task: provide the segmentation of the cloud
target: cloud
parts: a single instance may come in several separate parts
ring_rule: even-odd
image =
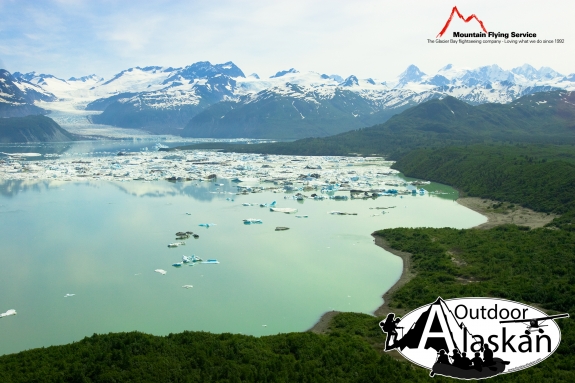
[[[450,62],[458,66],[476,66],[495,63],[508,68],[528,62],[536,66],[546,65],[566,74],[574,72],[575,56],[562,54],[569,46],[506,47],[484,46],[440,46],[427,43],[427,38],[434,38],[445,22],[454,4],[446,0],[398,2],[375,0],[294,0],[290,1],[250,0],[193,1],[175,0],[122,1],[56,0],[29,2],[0,0],[0,55],[14,70],[47,72],[64,78],[94,73],[108,78],[121,70],[138,65],[184,66],[202,60],[218,63],[232,60],[246,73],[257,72],[264,77],[289,67],[305,70],[388,79],[400,73],[410,64],[418,65],[424,72],[433,72]],[[545,4],[528,0],[521,2],[521,12],[516,9],[518,2],[485,1],[481,3],[466,4],[459,7],[463,13],[480,15],[487,27],[502,31],[534,31],[548,38],[561,38],[568,42],[575,41],[575,29],[570,27],[569,15],[575,6],[552,0]],[[551,10],[560,8],[566,10],[559,15]]]

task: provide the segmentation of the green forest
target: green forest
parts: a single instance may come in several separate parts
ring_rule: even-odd
[[[538,306],[549,313],[568,312],[572,317],[557,322],[563,332],[560,347],[550,358],[526,370],[496,377],[493,381],[510,382],[575,382],[575,325],[572,318],[575,311],[575,232],[572,225],[575,209],[575,151],[572,146],[522,145],[478,145],[416,150],[405,155],[395,166],[409,176],[428,179],[453,185],[464,194],[492,198],[560,215],[546,227],[535,229],[513,225],[503,225],[488,230],[468,229],[397,228],[378,231],[373,234],[384,238],[391,247],[411,253],[415,277],[394,293],[389,303],[392,308],[400,311],[413,309],[441,297],[484,296],[499,297]],[[160,337],[135,332],[95,335],[72,344],[32,350],[0,357],[0,382],[399,382],[430,381],[428,371],[383,352],[384,335],[377,325],[381,318],[355,313],[340,313],[333,318],[326,334],[306,332],[257,337],[234,334],[213,334],[202,332],[187,332]],[[436,376],[432,381],[445,381],[449,379]]]

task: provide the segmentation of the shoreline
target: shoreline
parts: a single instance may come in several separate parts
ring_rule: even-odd
[[[501,207],[495,210],[491,208],[494,204],[501,204],[501,202],[477,197],[461,197],[456,200],[457,203],[474,211],[486,217],[488,221],[472,228],[477,229],[489,229],[493,227],[505,224],[514,224],[522,226],[527,226],[533,229],[542,227],[551,222],[558,215],[538,212],[532,210],[524,207],[508,203],[502,203]]]
[[[532,229],[542,227],[553,220],[557,216],[553,214],[541,213],[519,206],[514,206],[510,208],[508,203],[503,205],[504,209],[499,211],[489,210],[486,208],[500,202],[476,197],[459,197],[455,202],[482,215],[487,218],[487,222],[473,227],[473,229],[485,230],[497,226],[504,224],[514,224],[528,226]],[[411,268],[411,253],[404,252],[391,248],[387,242],[382,238],[377,236],[374,231],[372,236],[376,245],[382,248],[392,254],[401,258],[403,263],[402,271],[399,279],[382,296],[384,303],[377,308],[372,314],[376,317],[383,317],[392,311],[398,315],[403,315],[408,311],[404,309],[390,309],[389,302],[393,294],[415,276]],[[330,311],[323,314],[317,322],[307,331],[319,334],[324,334],[328,332],[330,322],[332,318],[340,312],[338,311]]]
[[[384,303],[377,308],[372,314],[376,317],[383,317],[390,312],[389,302],[393,294],[400,288],[412,279],[415,275],[411,270],[411,253],[401,251],[391,248],[387,241],[381,237],[377,236],[375,232],[371,234],[374,239],[375,244],[392,254],[402,259],[402,271],[399,278],[382,296]],[[341,312],[339,311],[329,311],[324,313],[316,323],[309,329],[307,331],[319,334],[324,334],[328,332],[329,325],[333,317]],[[393,309],[393,312],[400,316],[404,314],[408,311],[404,309]]]

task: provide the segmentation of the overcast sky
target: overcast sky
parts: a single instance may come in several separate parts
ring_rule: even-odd
[[[392,79],[413,63],[426,73],[434,73],[446,64],[467,67],[496,64],[507,70],[528,62],[536,67],[549,66],[563,74],[575,73],[575,28],[573,22],[575,3],[566,1],[492,0],[473,1],[435,0],[394,1],[378,0],[294,0],[286,1],[264,0],[142,0],[138,1],[86,0],[0,0],[0,66],[10,71],[49,73],[64,78],[95,73],[106,78],[128,67],[154,65],[180,67],[202,60],[217,63],[232,61],[247,74],[254,72],[265,78],[280,70],[293,67],[299,70],[347,76],[353,74],[361,78]],[[488,32],[535,32],[538,39],[565,39],[565,44],[525,44],[475,45],[429,44],[426,39],[435,39],[455,5],[465,17],[474,13],[482,20]],[[444,37],[451,37],[453,31],[480,30],[475,22],[467,24],[455,19]]]

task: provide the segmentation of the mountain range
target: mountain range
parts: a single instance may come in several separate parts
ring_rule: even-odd
[[[94,123],[147,130],[154,133],[169,133],[189,137],[215,137],[273,138],[284,139],[327,136],[385,122],[392,116],[422,102],[451,96],[471,105],[490,103],[506,104],[528,94],[557,90],[575,90],[575,74],[563,75],[548,67],[537,69],[528,64],[509,70],[493,65],[470,69],[458,68],[447,65],[434,74],[425,74],[413,64],[391,82],[371,78],[361,79],[353,75],[346,77],[309,72],[300,72],[293,68],[280,71],[266,80],[255,74],[247,75],[232,62],[213,64],[209,62],[198,62],[182,68],[151,66],[125,69],[107,80],[95,75],[63,79],[47,74],[0,71],[0,116],[4,117],[43,113],[47,110],[62,110],[68,108],[86,110],[87,116]]]
[[[413,149],[425,147],[432,148],[479,143],[519,143],[575,144],[575,91],[551,91],[526,95],[507,104],[486,103],[474,106],[450,96],[429,100],[406,110],[392,117],[384,123],[327,137],[306,138],[290,142],[281,142],[247,145],[212,143],[189,146],[185,149],[198,148],[223,149],[227,151],[272,154],[311,155],[348,155],[352,154],[373,155],[382,155],[395,160]]]

